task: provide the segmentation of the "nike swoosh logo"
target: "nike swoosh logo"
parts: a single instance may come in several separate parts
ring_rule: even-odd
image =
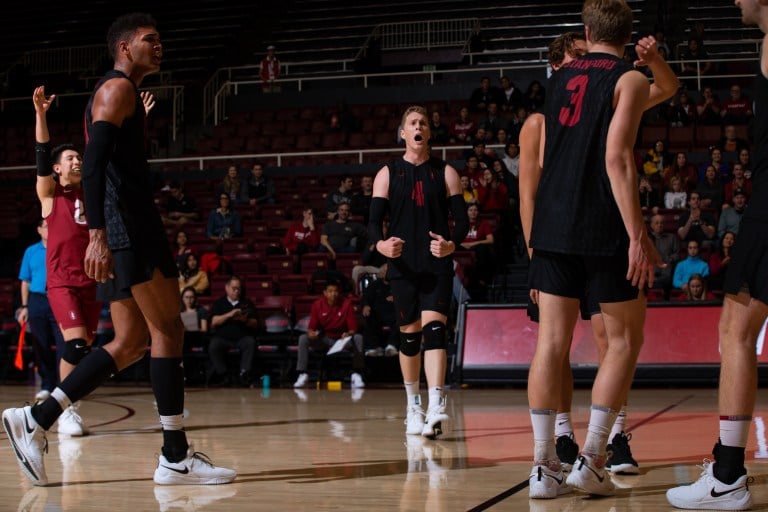
[[[438,326],[436,326],[431,329],[432,330],[434,331],[439,329],[442,327]]]
[[[161,466],[172,471],[182,474],[187,474],[190,472],[189,471],[188,467],[184,466],[183,470],[174,468],[167,466]]]
[[[560,421],[562,422],[558,422],[557,425],[560,426],[565,424],[569,422],[567,421]]]
[[[710,493],[713,498],[716,498],[721,497],[727,494],[732,493],[742,488],[743,488],[743,486],[728,490],[721,492],[717,492],[714,487],[712,488],[711,493]]]
[[[24,414],[24,418],[25,428],[27,432],[27,433],[31,434],[34,432],[34,428],[30,427],[28,420],[28,418],[26,414]]]
[[[586,465],[587,469],[588,469],[593,473],[600,483],[602,483],[603,482],[605,478],[605,474],[602,476],[596,471],[588,465],[583,457],[580,457],[581,465],[579,469]]]
[[[550,475],[547,475],[551,478],[559,484],[557,485],[561,485],[564,479],[564,477],[563,477],[559,479],[554,476]]]

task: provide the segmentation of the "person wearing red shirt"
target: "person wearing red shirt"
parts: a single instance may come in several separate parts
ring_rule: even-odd
[[[327,350],[338,340],[350,336],[352,343],[348,344],[349,349],[353,352],[353,368],[350,378],[352,388],[361,388],[365,386],[361,373],[364,368],[363,345],[363,337],[358,332],[358,325],[354,309],[349,299],[341,297],[339,283],[328,281],[323,292],[323,296],[319,298],[312,304],[307,332],[298,338],[297,369],[298,376],[293,388],[301,388],[307,385],[309,378],[307,373],[310,346],[315,350]]]
[[[300,255],[309,252],[315,252],[320,242],[320,235],[316,228],[314,220],[314,214],[312,208],[308,207],[303,210],[302,215],[302,220],[290,225],[283,238],[282,242],[286,255],[296,254]]]
[[[262,87],[263,93],[280,92],[280,85],[275,83],[280,76],[280,61],[275,55],[275,47],[271,45],[267,47],[267,54],[260,64],[260,76],[263,81]]]
[[[470,204],[467,208],[467,213],[469,220],[469,230],[465,238],[459,246],[464,250],[470,250],[474,252],[476,256],[476,274],[480,285],[483,286],[487,284],[489,277],[493,275],[495,267],[495,260],[493,250],[494,239],[492,227],[488,221],[479,218],[479,209],[477,204]]]
[[[500,177],[496,175],[489,169],[484,169],[480,185],[478,188],[478,202],[483,212],[498,212],[496,213],[506,212],[509,208],[509,195],[507,187],[502,181]]]

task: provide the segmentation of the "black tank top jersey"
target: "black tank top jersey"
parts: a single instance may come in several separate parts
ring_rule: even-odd
[[[759,220],[763,222],[768,222],[768,79],[759,70],[754,83],[754,104],[753,108],[754,116],[754,141],[752,152],[753,165],[752,174],[752,193],[743,218]],[[768,51],[764,47],[762,51]]]
[[[564,66],[552,75],[547,91],[547,103],[545,109],[545,143],[543,169],[538,189],[531,236],[531,246],[538,250],[570,254],[611,256],[615,253],[622,239],[627,237],[607,176],[605,161],[607,132],[614,112],[613,99],[616,83],[623,74],[633,69],[631,65],[614,56],[600,53],[591,53]]]
[[[401,257],[391,260],[388,269],[389,278],[408,277],[418,273],[453,274],[453,261],[452,257],[436,258],[430,254],[431,231],[449,240],[450,232],[448,221],[449,205],[445,180],[445,161],[433,157],[416,167],[402,158],[389,163],[389,216],[390,220],[389,235],[399,237],[405,241]]]
[[[108,244],[111,250],[131,248],[150,250],[159,243],[167,243],[159,214],[154,203],[151,179],[147,158],[145,136],[145,114],[141,97],[134,84],[136,99],[136,108],[134,114],[125,120],[119,130],[113,155],[106,169],[106,185],[104,210]],[[85,116],[86,142],[92,127],[92,107],[95,94],[104,83],[112,79],[130,79],[119,70],[109,70],[97,84],[86,107]]]

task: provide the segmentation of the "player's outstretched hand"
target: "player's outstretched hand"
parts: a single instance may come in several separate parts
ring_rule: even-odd
[[[46,98],[45,93],[45,86],[40,86],[35,89],[33,95],[33,101],[35,108],[36,112],[41,113],[47,112],[56,96],[57,95],[53,94]]]

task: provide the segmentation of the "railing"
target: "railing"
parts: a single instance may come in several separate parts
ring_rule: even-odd
[[[107,55],[106,45],[100,44],[53,49],[37,50],[26,52],[16,65],[24,65],[29,75],[63,73],[72,74],[82,72],[88,72],[93,73],[100,63]]]
[[[376,26],[372,35],[380,39],[381,50],[423,49],[428,50],[439,47],[463,47],[472,34],[479,29],[479,20],[475,18],[460,18],[409,22],[387,23]]]

